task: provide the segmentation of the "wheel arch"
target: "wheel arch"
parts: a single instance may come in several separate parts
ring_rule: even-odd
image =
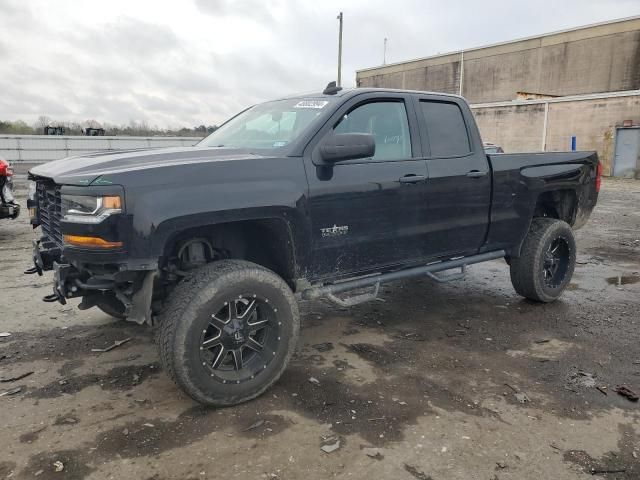
[[[291,221],[284,216],[274,215],[232,219],[219,219],[215,221],[206,218],[173,226],[161,243],[156,246],[160,260],[159,264],[162,268],[173,258],[185,243],[197,239],[208,242],[217,259],[242,259],[261,265],[273,271],[283,278],[291,288],[295,288],[295,281],[299,276],[299,259],[296,253],[295,228]]]
[[[578,200],[578,196],[575,189],[555,189],[542,192],[538,195],[534,209],[533,218],[546,217],[562,220],[573,226],[576,219]]]

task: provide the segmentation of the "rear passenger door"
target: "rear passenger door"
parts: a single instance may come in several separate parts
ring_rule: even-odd
[[[415,102],[429,178],[428,187],[428,219],[426,241],[427,256],[438,257],[475,254],[483,244],[489,223],[491,188],[491,173],[487,158],[482,147],[475,122],[467,105],[457,97],[428,96],[416,96]]]
[[[309,185],[309,205],[313,246],[312,279],[351,275],[399,264],[422,256],[422,227],[426,221],[427,174],[425,161],[421,157],[421,149],[415,114],[411,98],[403,94],[358,94],[340,107],[307,148],[304,161]],[[374,157],[350,160],[327,164],[319,157],[319,146],[328,136],[344,133],[366,133],[374,136],[376,148]]]

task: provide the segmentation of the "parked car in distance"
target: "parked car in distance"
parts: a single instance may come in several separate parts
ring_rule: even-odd
[[[0,219],[4,219],[6,218],[13,219],[17,218],[20,212],[20,205],[15,200],[13,194],[13,169],[9,162],[1,158],[0,159]]]
[[[490,154],[500,153],[504,153],[504,151],[502,147],[489,142],[486,142],[483,144],[485,153]]]
[[[470,264],[504,258],[510,266],[511,281],[517,293],[538,303],[556,301],[570,281],[577,258],[573,230],[585,224],[599,196],[601,169],[595,152],[486,154],[472,112],[462,96],[387,89],[341,89],[330,84],[323,92],[262,103],[241,112],[195,146],[89,154],[36,166],[29,173],[31,223],[41,226],[42,236],[34,245],[32,273],[53,270],[53,293],[44,300],[62,303],[81,296],[80,309],[99,308],[114,316],[140,323],[158,324],[159,354],[166,373],[193,399],[209,406],[235,405],[260,395],[281,376],[295,348],[301,323],[296,298],[329,300],[345,307],[376,298],[381,283],[424,276],[440,282],[461,279]],[[344,293],[366,288],[371,291],[344,298]]]

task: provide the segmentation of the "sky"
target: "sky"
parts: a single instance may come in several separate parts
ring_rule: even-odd
[[[336,76],[337,62],[338,12],[344,11],[343,87],[355,86],[355,70],[383,64],[383,38],[388,38],[387,63],[395,62],[515,39],[640,14],[639,0],[539,0],[535,2],[517,0],[453,1],[415,0],[103,0],[0,0],[0,119],[33,122],[42,114],[61,121],[85,121],[90,119],[115,124],[144,121],[162,128],[219,124],[232,115],[253,104],[293,93],[320,91]]]

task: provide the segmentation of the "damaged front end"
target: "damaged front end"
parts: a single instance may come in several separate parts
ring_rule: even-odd
[[[87,309],[95,306],[112,315],[138,323],[152,323],[151,307],[154,283],[157,273],[157,265],[146,262],[131,261],[127,247],[131,237],[131,219],[126,215],[122,187],[114,185],[94,187],[61,186],[46,178],[30,176],[28,207],[33,227],[41,227],[43,237],[33,241],[33,267],[24,273],[42,275],[43,271],[53,271],[53,293],[44,297],[44,301],[65,304],[68,299],[82,297],[79,309]]]

